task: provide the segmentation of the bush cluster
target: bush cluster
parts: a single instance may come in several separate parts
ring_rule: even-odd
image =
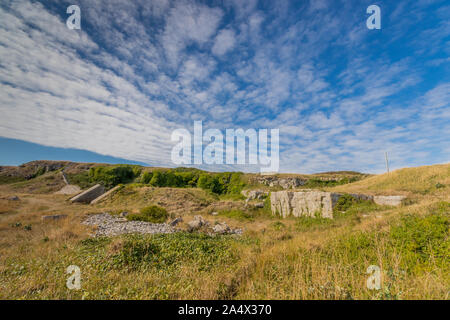
[[[212,192],[216,194],[239,194],[245,185],[241,178],[243,174],[238,172],[214,173],[209,173],[194,169],[190,170],[189,169],[177,168],[179,169],[159,170],[151,172],[144,172],[141,176],[140,182],[157,187],[198,187]]]
[[[136,166],[126,165],[117,165],[119,166],[101,167],[94,167],[89,169],[88,175],[90,183],[99,183],[103,185],[108,188],[113,187],[121,183],[126,183],[130,182],[138,176],[139,176],[141,172],[141,168]]]

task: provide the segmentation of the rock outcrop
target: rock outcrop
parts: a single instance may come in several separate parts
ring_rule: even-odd
[[[275,176],[261,176],[257,178],[256,179],[257,182],[271,187],[278,186],[282,187],[284,189],[291,189],[296,188],[302,186],[306,184],[307,180],[297,177],[289,177],[283,178]]]
[[[76,202],[89,203],[100,196],[105,192],[105,188],[102,185],[98,184],[89,189],[74,197],[69,200],[72,202]]]

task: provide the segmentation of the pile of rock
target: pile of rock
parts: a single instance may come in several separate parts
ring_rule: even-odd
[[[106,236],[113,236],[123,234],[135,233],[148,234],[159,234],[172,233],[176,231],[173,227],[168,224],[162,223],[163,224],[158,224],[140,221],[129,221],[125,218],[114,217],[107,213],[101,213],[103,214],[90,215],[83,223],[83,224],[96,227],[94,234],[95,237]]]

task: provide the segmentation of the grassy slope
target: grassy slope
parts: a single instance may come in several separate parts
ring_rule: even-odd
[[[96,206],[69,204],[64,195],[28,194],[26,189],[13,189],[9,186],[0,186],[1,197],[19,193],[20,203],[2,200],[0,218],[0,298],[113,299],[123,298],[190,299],[242,298],[261,299],[448,299],[450,285],[448,224],[450,211],[449,184],[449,164],[437,166],[404,169],[385,175],[375,176],[352,184],[331,188],[336,191],[390,194],[407,194],[415,200],[411,205],[395,208],[362,205],[353,208],[333,221],[318,219],[291,218],[282,220],[263,214],[250,217],[235,214],[212,217],[205,214],[210,206],[219,205],[216,198],[200,190],[127,186],[111,199]],[[89,229],[79,223],[86,214],[111,210],[136,210],[141,206],[157,202],[164,206],[172,206],[178,214],[180,204],[186,203],[188,209],[205,202],[204,216],[211,222],[225,221],[234,226],[243,226],[246,230],[243,238],[222,237],[214,238],[182,234],[173,236],[119,237],[108,240],[89,240]],[[68,276],[64,270],[72,263],[80,266],[82,274],[82,290],[69,290],[64,286]],[[366,283],[367,277],[366,270],[370,264],[382,267],[382,291],[367,290]],[[41,223],[42,214],[69,213],[69,220],[53,223]],[[196,212],[185,212],[185,216]],[[443,187],[435,187],[439,182]]]
[[[425,166],[413,168],[406,168],[394,171],[389,173],[373,176],[351,184],[339,186],[329,189],[333,191],[339,191],[359,193],[378,194],[400,194],[439,195],[450,194],[448,187],[450,184],[450,163],[441,165]],[[445,187],[438,188],[441,184]]]

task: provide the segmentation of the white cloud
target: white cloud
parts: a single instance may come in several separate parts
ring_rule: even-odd
[[[216,38],[213,46],[212,49],[213,54],[218,55],[216,56],[221,56],[225,54],[234,48],[236,40],[235,39],[235,35],[234,31],[229,29],[224,29],[226,30],[221,30],[218,34]]]

